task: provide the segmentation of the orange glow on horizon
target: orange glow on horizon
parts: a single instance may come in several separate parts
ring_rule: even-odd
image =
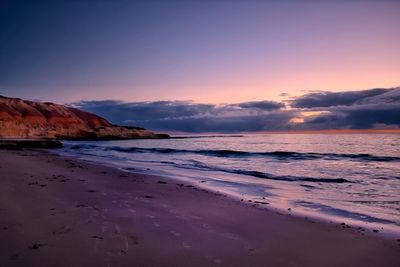
[[[267,131],[257,132],[260,134],[400,134],[400,129],[330,129],[326,130],[299,130],[277,131]]]
[[[304,118],[296,117],[294,118],[293,118],[289,121],[290,123],[299,124],[304,123]]]

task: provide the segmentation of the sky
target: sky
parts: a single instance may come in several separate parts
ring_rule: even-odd
[[[169,1],[97,0],[40,0],[34,1],[2,0],[0,6],[0,95],[53,102],[78,106],[89,111],[94,111],[117,123],[131,124],[135,123],[161,130],[172,128],[161,125],[160,121],[170,118],[180,118],[173,130],[203,131],[207,130],[234,131],[245,128],[258,130],[280,118],[285,124],[274,128],[287,128],[289,123],[304,127],[309,117],[324,117],[326,127],[399,127],[391,121],[351,125],[336,123],[325,118],[331,110],[323,110],[319,107],[300,106],[294,99],[303,100],[315,94],[332,93],[331,97],[342,98],[357,92],[375,88],[392,88],[400,85],[400,1],[338,0],[329,1],[305,0],[290,1],[232,0],[173,0]],[[136,119],[154,108],[176,112],[166,118],[159,118],[158,125]],[[212,115],[219,114],[214,128],[209,125],[194,125],[190,119]],[[249,124],[238,120],[244,115],[263,113],[263,117]],[[218,127],[220,116],[224,117],[223,129]],[[105,107],[103,103],[114,104]]]
[[[76,107],[102,116],[119,125],[139,126],[158,131],[200,133],[230,133],[280,131],[317,131],[334,129],[343,130],[364,130],[377,129],[382,130],[393,129],[400,130],[400,87],[389,89],[378,88],[366,90],[338,92],[313,92],[285,101],[253,101],[228,104],[205,104],[188,101],[161,101],[129,102],[108,100],[104,101],[80,101],[72,105]]]

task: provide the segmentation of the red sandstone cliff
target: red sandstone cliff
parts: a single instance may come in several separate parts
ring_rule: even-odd
[[[105,119],[93,114],[74,108],[52,103],[47,103],[28,101],[15,98],[11,98],[0,96],[0,138],[47,138],[70,139],[119,139],[142,138],[165,138],[169,135],[158,135],[142,128],[117,126],[113,125]]]

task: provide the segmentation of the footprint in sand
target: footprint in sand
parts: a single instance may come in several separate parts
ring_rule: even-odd
[[[210,260],[216,264],[218,264],[222,263],[222,260],[218,258],[208,255],[205,257]]]
[[[115,226],[116,224],[112,222],[108,221],[104,221],[102,224],[102,233],[109,232],[110,232],[109,229],[112,228],[115,230]]]
[[[178,219],[184,220],[185,221],[189,221],[190,219],[183,215],[176,215],[175,217]]]
[[[204,229],[209,232],[214,232],[214,231],[210,225],[208,224],[204,224],[202,225],[203,229]]]
[[[57,229],[52,232],[54,236],[55,235],[60,235],[68,233],[72,231],[72,229],[68,226],[63,226]]]
[[[181,235],[181,233],[173,231],[170,231],[170,233],[177,237],[180,237]]]
[[[180,213],[176,210],[172,209],[168,211],[172,214],[178,214]]]
[[[127,237],[119,235],[114,235],[116,236],[113,236],[107,240],[107,246],[110,250],[106,252],[109,256],[118,256],[116,255],[122,256],[127,254],[129,250],[129,241]]]
[[[225,237],[226,237],[233,240],[238,240],[242,239],[237,235],[232,233],[225,233],[221,234]]]
[[[186,249],[190,249],[191,247],[188,243],[184,242],[182,242],[182,247]]]
[[[129,249],[129,241],[127,237],[124,237],[124,241],[125,249],[126,253]]]
[[[115,229],[115,233],[118,234],[122,233],[121,232],[120,226],[118,224],[114,224]]]
[[[138,239],[136,236],[132,235],[129,236],[129,237],[131,241],[132,241],[134,245],[138,245],[139,244]]]
[[[108,232],[109,233],[115,234],[119,235],[121,232],[120,226],[118,224],[108,221],[104,221],[102,224],[101,230],[103,234]]]
[[[111,248],[111,250],[107,251],[107,254],[111,256],[119,255],[120,256],[127,254],[129,250],[129,238],[121,234],[121,230],[120,226],[116,223],[110,221],[106,221],[102,223],[102,230],[101,228],[102,233],[101,240],[96,240],[101,242],[95,242],[95,250],[97,250],[99,246],[104,246],[107,248]],[[102,239],[104,235],[104,240]]]
[[[213,259],[213,262],[217,264],[223,263],[222,262],[222,260],[217,258]]]

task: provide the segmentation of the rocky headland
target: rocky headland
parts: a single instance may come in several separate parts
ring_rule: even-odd
[[[11,143],[21,139],[26,140],[38,139],[42,141],[51,139],[58,140],[111,140],[126,139],[149,138],[168,138],[168,134],[157,134],[143,128],[137,127],[118,126],[111,123],[107,120],[97,115],[74,108],[58,104],[46,102],[40,102],[23,100],[18,98],[12,98],[0,96],[0,138],[3,143]],[[32,145],[32,141],[26,143]]]

